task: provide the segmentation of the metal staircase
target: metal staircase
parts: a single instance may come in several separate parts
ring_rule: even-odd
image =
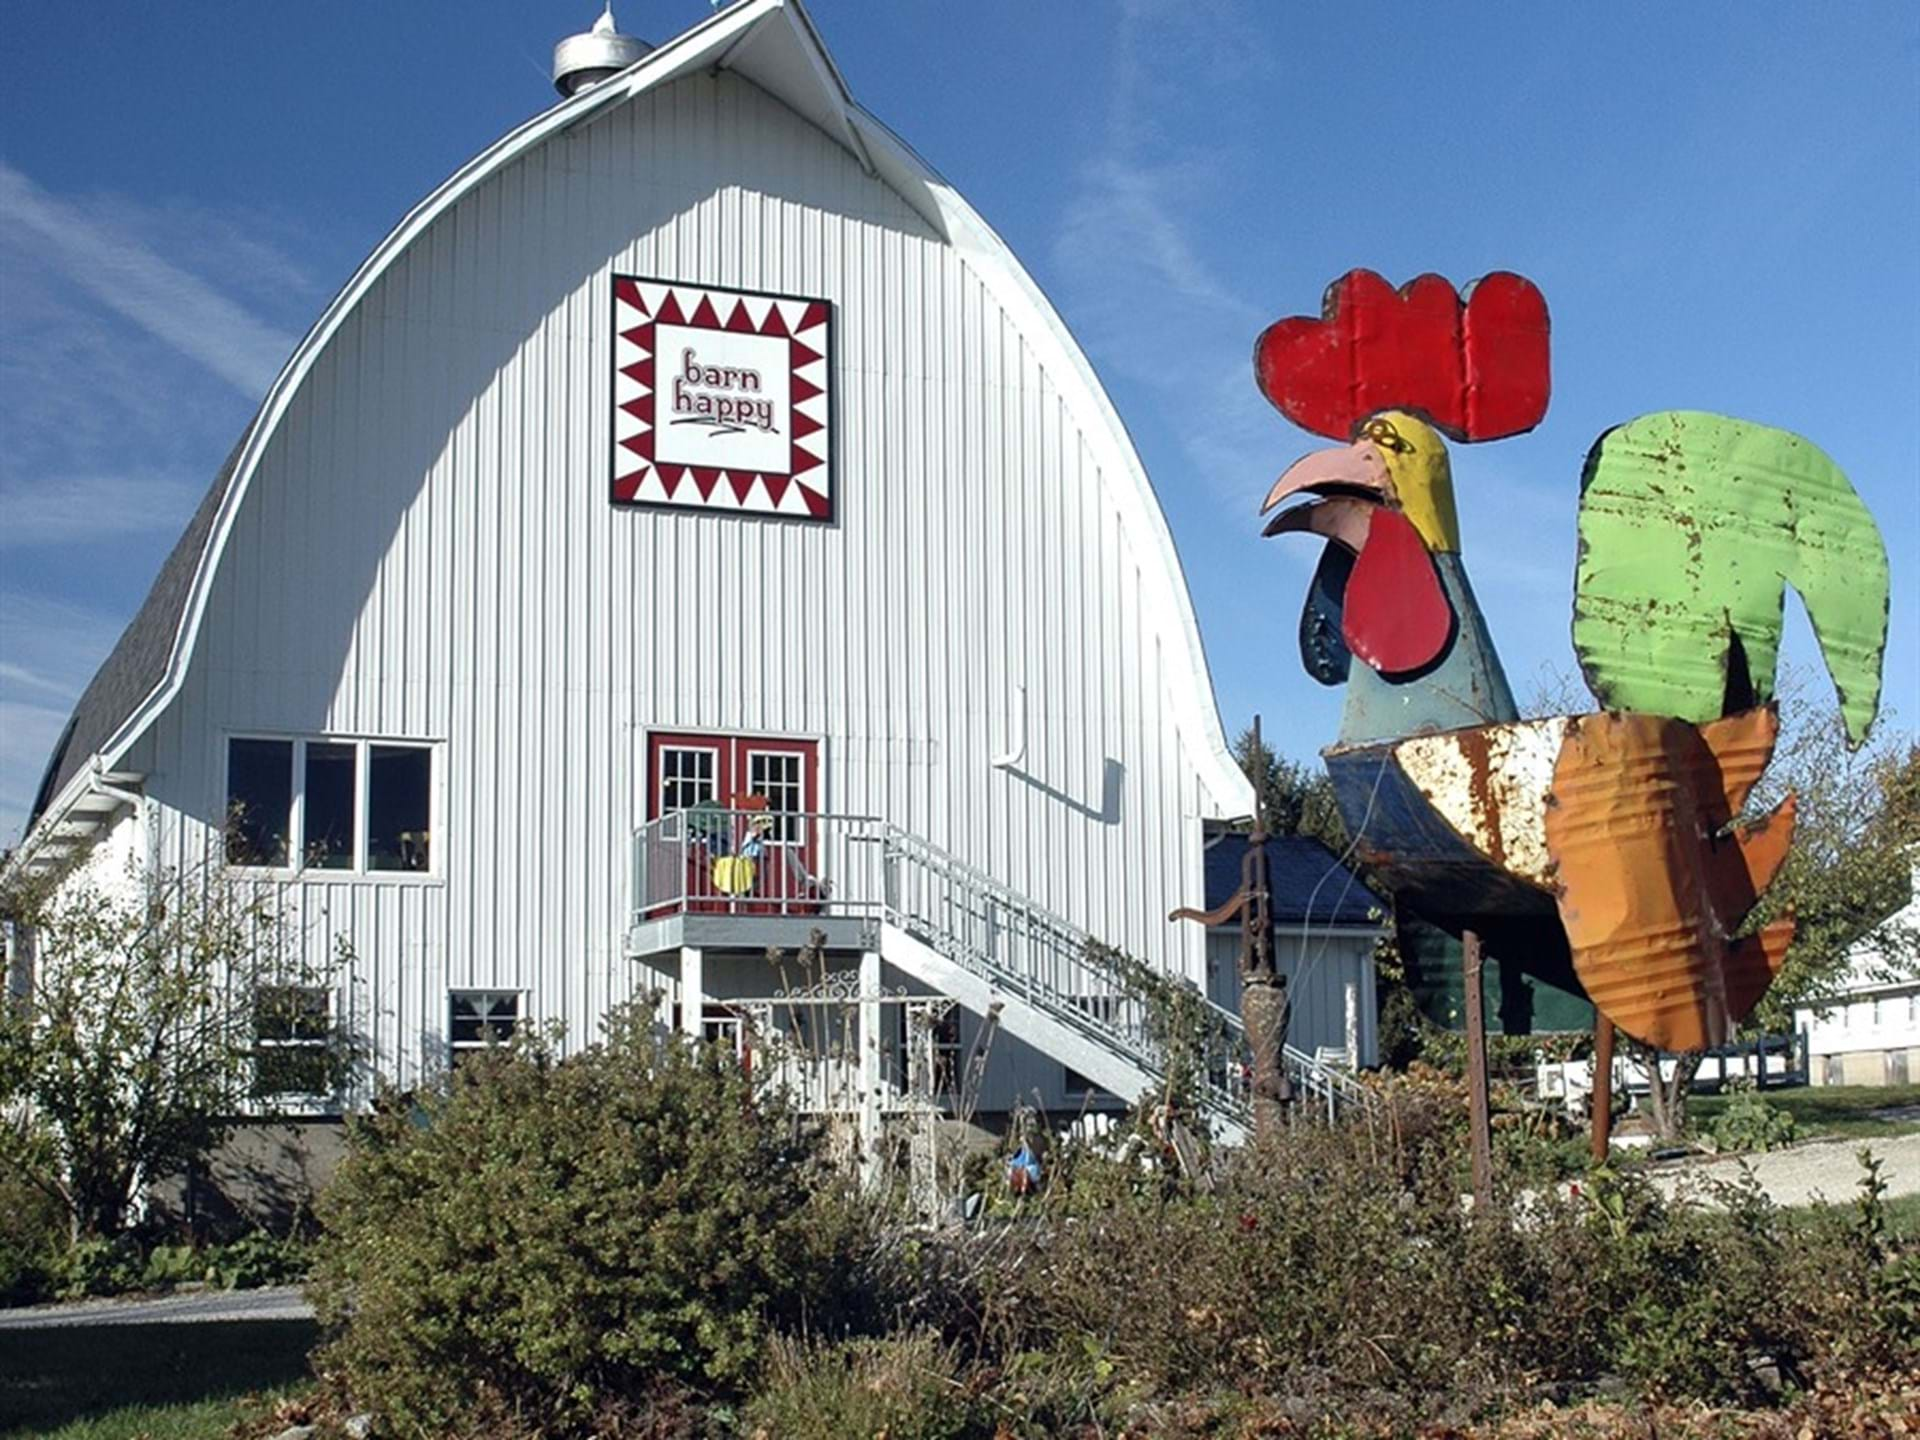
[[[1108,1091],[1130,1100],[1167,1083],[1167,1049],[1150,1002],[1130,989],[1084,932],[959,859],[896,826],[880,826],[883,863],[881,952],[891,964],[981,1014],[996,1014],[1002,1028],[1057,1058]],[[1250,1124],[1244,1030],[1237,1015],[1203,998],[1205,1047],[1200,1101],[1217,1132],[1230,1141],[1244,1138]],[[1354,1079],[1289,1045],[1282,1062],[1307,1111],[1333,1120],[1367,1104],[1366,1092]]]

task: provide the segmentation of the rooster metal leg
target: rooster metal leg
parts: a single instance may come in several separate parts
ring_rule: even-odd
[[[1462,934],[1468,1047],[1468,1069],[1472,1171],[1476,1208],[1483,1214],[1492,1203],[1492,1165],[1490,1103],[1483,991],[1482,986],[1483,950],[1479,934],[1470,928]]]
[[[1592,1160],[1597,1165],[1606,1163],[1609,1157],[1611,1120],[1614,1029],[1613,1023],[1596,1008],[1593,1075],[1590,1097],[1590,1131]]]

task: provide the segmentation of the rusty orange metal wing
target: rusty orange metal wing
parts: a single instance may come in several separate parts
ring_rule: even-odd
[[[1778,973],[1794,931],[1790,916],[1746,938],[1733,938],[1784,860],[1791,840],[1794,812],[1792,796],[1759,823],[1729,829],[1773,753],[1778,715],[1770,705],[1700,725],[1671,717],[1634,713],[1593,714],[1570,721],[1555,766],[1544,830],[1576,974],[1599,1010],[1631,1037],[1667,1052],[1696,1050],[1726,1043]]]

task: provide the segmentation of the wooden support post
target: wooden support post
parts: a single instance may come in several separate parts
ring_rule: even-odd
[[[1468,1045],[1468,1072],[1473,1185],[1476,1207],[1485,1210],[1492,1202],[1492,1160],[1489,1086],[1484,1008],[1482,987],[1483,951],[1479,933],[1466,929],[1463,933],[1464,980]]]
[[[1596,1009],[1592,1086],[1590,1094],[1590,1128],[1592,1161],[1597,1165],[1606,1163],[1609,1157],[1611,1124],[1613,1059],[1614,1055],[1614,1026]]]

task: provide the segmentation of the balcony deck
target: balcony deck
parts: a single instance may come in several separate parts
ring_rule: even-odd
[[[634,904],[625,947],[630,956],[657,955],[684,947],[761,950],[771,947],[797,951],[819,930],[829,950],[874,950],[883,907],[883,825],[871,817],[818,814],[774,814],[757,810],[704,808],[671,814],[645,824],[635,832],[632,855]]]

